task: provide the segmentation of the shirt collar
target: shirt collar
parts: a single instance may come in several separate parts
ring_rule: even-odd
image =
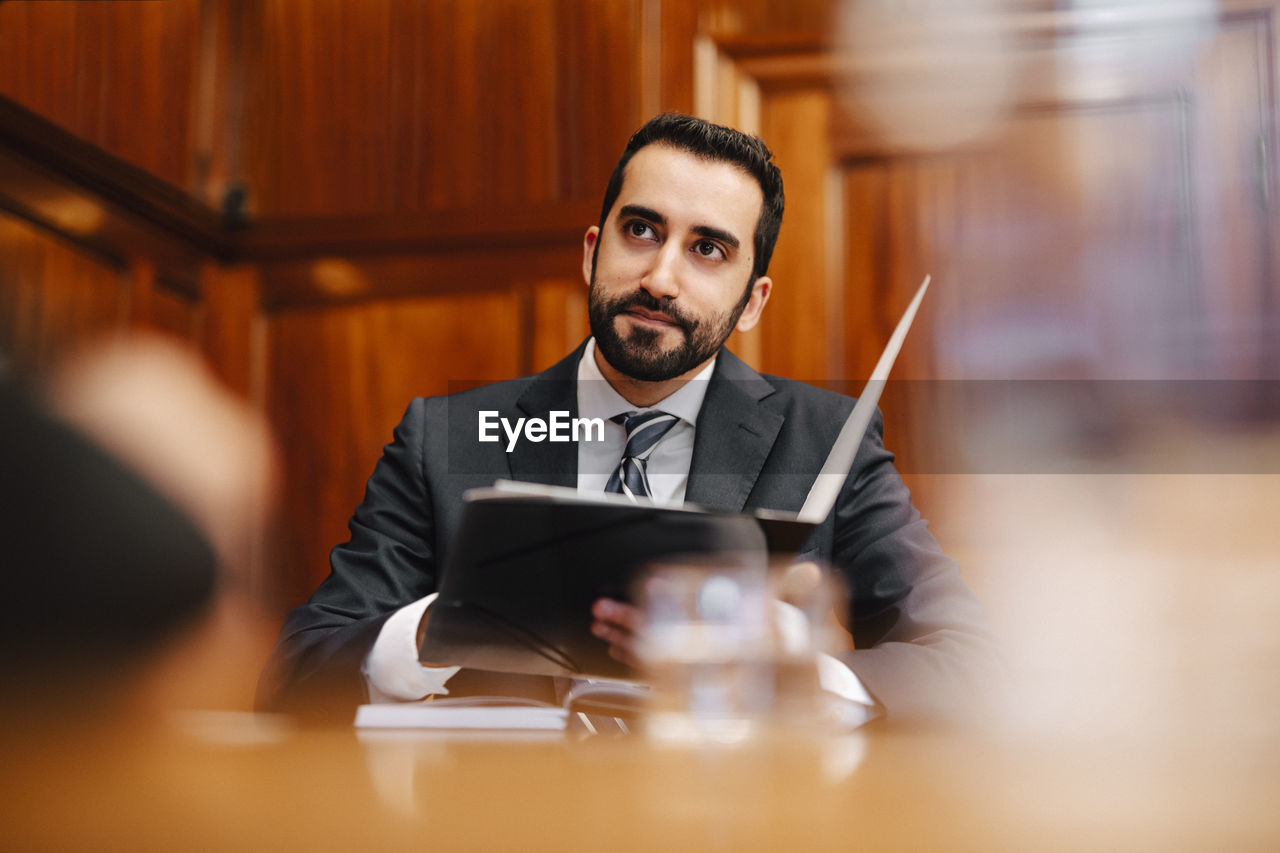
[[[577,384],[578,412],[579,417],[608,419],[618,414],[636,411],[662,410],[696,426],[697,418],[706,394],[708,383],[716,362],[716,356],[697,374],[679,389],[652,407],[638,407],[630,403],[617,393],[604,377],[595,361],[595,341],[593,337],[588,340],[578,365]]]

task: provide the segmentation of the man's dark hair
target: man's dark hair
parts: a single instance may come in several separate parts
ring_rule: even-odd
[[[599,223],[601,230],[621,190],[627,165],[638,150],[652,144],[664,144],[709,160],[724,162],[740,167],[756,179],[763,192],[763,206],[754,233],[754,262],[750,284],[767,271],[780,228],[784,207],[783,184],[779,168],[771,161],[772,153],[761,139],[737,130],[684,114],[669,112],[654,117],[632,135],[611,176],[605,192]]]

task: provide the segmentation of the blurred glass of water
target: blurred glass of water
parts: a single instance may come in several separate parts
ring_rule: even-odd
[[[750,552],[667,560],[652,566],[643,580],[638,599],[646,616],[637,647],[655,696],[644,726],[649,736],[660,741],[724,744],[742,743],[769,725],[811,719],[819,686],[814,661],[821,633],[813,628],[814,615],[829,604],[819,568],[771,567],[765,555]]]

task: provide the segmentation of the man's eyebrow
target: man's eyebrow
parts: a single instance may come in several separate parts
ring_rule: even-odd
[[[633,217],[645,220],[665,227],[667,223],[666,217],[657,211],[642,205],[628,204],[619,209],[619,218]],[[738,238],[728,231],[710,226],[700,225],[692,229],[695,234],[702,237],[719,240],[735,250],[741,246]]]
[[[737,237],[727,231],[709,226],[697,226],[693,229],[695,234],[704,237],[719,240],[734,249],[739,248],[740,242]]]
[[[659,225],[665,226],[667,222],[665,216],[654,210],[641,205],[633,204],[628,204],[619,209],[619,218],[634,217],[646,220]]]

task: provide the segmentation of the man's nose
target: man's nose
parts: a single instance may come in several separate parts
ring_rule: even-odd
[[[652,263],[647,272],[640,282],[642,288],[655,298],[674,297],[679,294],[678,273],[678,265],[680,261],[679,247],[672,243],[668,243],[652,256]]]

